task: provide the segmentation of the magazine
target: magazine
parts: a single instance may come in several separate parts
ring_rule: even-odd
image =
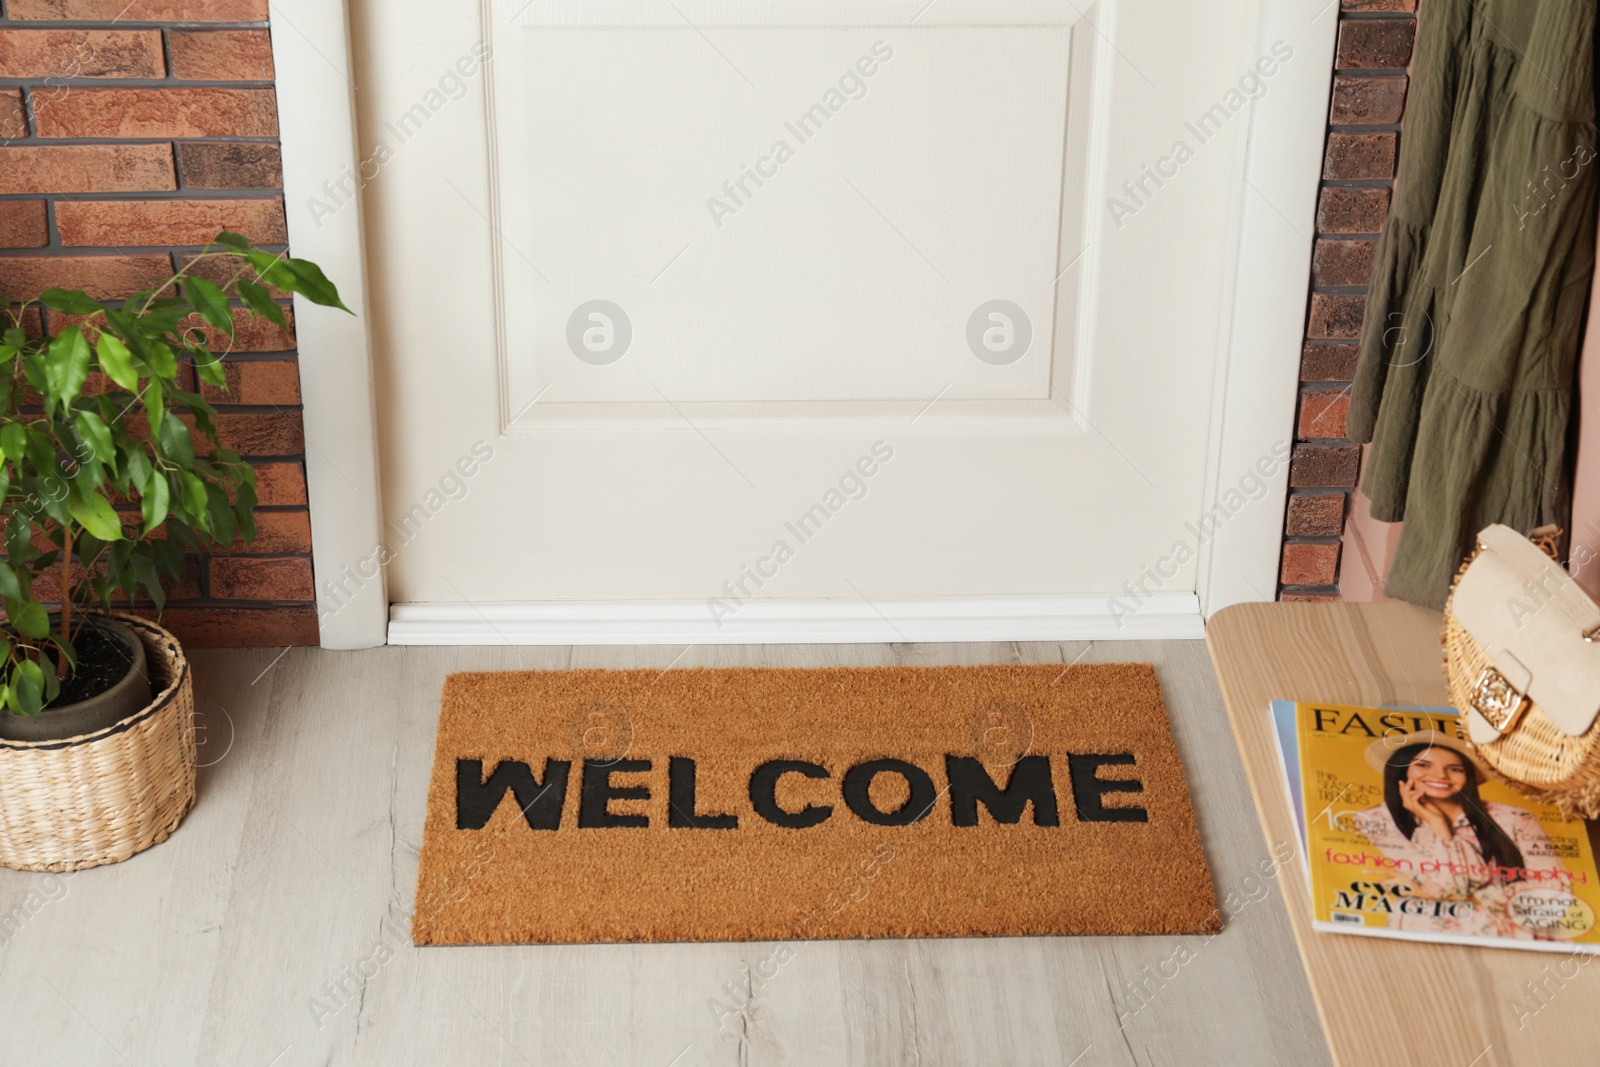
[[[1524,796],[1492,777],[1463,740],[1454,709],[1365,707],[1274,701],[1271,709],[1287,785],[1299,827],[1309,879],[1315,929],[1342,933],[1534,950],[1600,953],[1600,887],[1590,826],[1580,819],[1564,819],[1555,807]]]

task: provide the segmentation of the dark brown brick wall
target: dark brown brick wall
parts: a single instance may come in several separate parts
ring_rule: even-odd
[[[221,228],[234,229],[275,250],[286,242],[273,70],[265,0],[5,0],[0,20],[0,295],[15,302],[53,286],[80,288],[101,299],[128,295],[173,272]],[[314,644],[317,640],[297,364],[292,332],[254,321],[244,323],[227,364],[227,391],[207,388],[224,442],[244,454],[258,470],[257,541],[194,560],[189,573],[173,586],[163,621],[192,646]]]
[[[1342,534],[1359,471],[1360,449],[1345,438],[1350,382],[1353,376],[1374,249],[1391,197],[1415,27],[1416,0],[1342,0],[1310,282],[1311,298],[1300,362],[1301,385],[1280,572],[1281,600],[1337,599]]]

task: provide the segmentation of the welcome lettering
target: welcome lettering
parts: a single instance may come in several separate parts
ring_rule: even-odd
[[[929,816],[947,792],[952,826],[978,827],[980,806],[997,824],[1018,825],[1028,815],[1036,827],[1060,827],[1060,809],[1067,806],[1079,822],[1149,822],[1147,809],[1130,804],[1106,805],[1108,795],[1144,792],[1139,778],[1101,778],[1100,768],[1137,765],[1133,753],[1067,754],[1068,803],[1059,803],[1049,755],[1020,757],[998,781],[978,758],[946,753],[942,790],[928,771],[909,761],[884,757],[855,764],[839,775],[838,798],[849,815],[872,826],[911,826]],[[486,777],[483,759],[456,760],[456,829],[482,830],[509,794],[530,830],[558,830],[566,816],[572,761],[547,758],[538,777],[528,762],[501,759]],[[651,801],[651,787],[638,779],[656,768],[651,759],[583,760],[578,775],[576,826],[580,829],[643,828],[651,825],[650,814],[612,810],[613,801]],[[748,797],[755,815],[764,822],[788,829],[803,830],[823,824],[836,815],[835,804],[807,804],[789,811],[778,803],[779,784],[789,774],[812,780],[833,780],[836,775],[823,764],[798,759],[772,759],[753,767],[747,778]],[[671,829],[733,830],[740,826],[737,814],[701,810],[697,798],[698,771],[695,759],[678,755],[667,759],[667,826]],[[901,780],[907,798],[893,810],[879,809],[871,795],[872,784],[881,778]]]

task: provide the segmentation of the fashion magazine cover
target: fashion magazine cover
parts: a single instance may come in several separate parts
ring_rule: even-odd
[[[1589,827],[1580,819],[1564,819],[1554,807],[1523,796],[1490,775],[1461,737],[1453,709],[1365,707],[1274,701],[1272,711],[1289,789],[1301,830],[1317,930],[1552,951],[1600,952],[1600,894]]]

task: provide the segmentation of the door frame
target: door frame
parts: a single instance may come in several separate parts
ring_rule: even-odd
[[[1337,28],[1337,4],[1330,3],[1308,20],[1303,0],[1259,0],[1258,55],[1279,39],[1289,42],[1300,62],[1283,65],[1270,90],[1253,104],[1245,152],[1232,307],[1221,318],[1223,362],[1214,400],[1206,499],[1219,502],[1250,473],[1266,483],[1266,493],[1216,523],[1203,547],[1196,594],[1159,594],[1169,609],[1148,612],[1148,623],[1107,635],[1086,628],[1083,637],[1195,637],[1198,620],[1234,603],[1272,599],[1276,592],[1290,464],[1264,462],[1292,445],[1313,236]],[[383,568],[383,531],[371,338],[367,321],[366,257],[357,175],[359,156],[348,1],[269,0],[289,242],[295,253],[317,260],[337,281],[354,318],[295,298],[313,556],[322,647],[333,649],[371,648],[388,641],[390,613]],[[572,642],[571,621],[589,611],[598,624],[592,640],[634,643],[671,642],[680,635],[671,611],[623,603],[608,606],[582,605],[553,623]],[[1025,639],[1040,606],[974,598],[972,623],[992,639]],[[808,629],[812,619],[774,604],[769,627],[753,630],[743,640],[882,640],[865,629],[841,628],[842,637]],[[343,195],[358,207],[314,218],[303,207],[344,182]],[[435,628],[440,642],[476,627],[466,621]],[[533,628],[517,640],[544,643],[539,633]]]

